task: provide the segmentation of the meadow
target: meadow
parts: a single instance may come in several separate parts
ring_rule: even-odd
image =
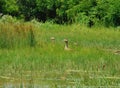
[[[78,24],[66,25],[59,25],[48,22],[44,23],[40,23],[35,21],[31,22],[19,23],[0,23],[0,88],[112,88],[120,88],[120,63],[119,65],[120,59],[120,28],[115,28],[95,27],[89,28],[83,25]],[[69,47],[72,50],[68,51],[64,50],[64,39],[68,39],[69,43]],[[51,37],[55,38],[54,42],[51,41]]]

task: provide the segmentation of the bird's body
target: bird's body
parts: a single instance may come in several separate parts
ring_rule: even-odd
[[[69,48],[65,45],[64,49],[68,51],[72,50],[73,49]]]
[[[120,50],[117,50],[113,53],[117,54],[120,54]]]
[[[64,39],[65,45],[64,50],[68,51],[73,50],[68,47],[68,40],[66,39]]]

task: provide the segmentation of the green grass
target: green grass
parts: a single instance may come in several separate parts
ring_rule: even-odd
[[[19,48],[12,48],[8,49],[4,48],[0,49],[0,85],[2,86],[7,83],[14,84],[12,85],[20,84],[22,85],[23,83],[27,85],[27,83],[31,87],[33,87],[33,85],[45,86],[49,86],[51,88],[60,88],[58,87],[65,88],[69,87],[71,88],[75,85],[75,88],[80,88],[84,86],[120,86],[120,54],[115,54],[114,51],[116,50],[120,50],[120,31],[114,28],[88,28],[84,26],[78,24],[70,25],[59,25],[47,23],[43,24],[44,23],[30,23],[36,27],[34,29],[34,33],[36,41],[36,45],[33,47],[22,46]],[[64,38],[65,38],[69,40],[69,47],[73,50],[69,51],[65,51],[64,48],[64,41],[63,43]],[[55,43],[53,44],[50,39],[53,35],[55,38]],[[73,44],[77,42],[77,45]],[[23,43],[26,41],[22,41]]]

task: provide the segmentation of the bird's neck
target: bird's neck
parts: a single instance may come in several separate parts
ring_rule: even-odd
[[[68,47],[68,43],[65,43],[65,49],[69,48]]]

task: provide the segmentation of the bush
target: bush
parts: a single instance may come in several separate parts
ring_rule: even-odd
[[[7,15],[3,15],[0,20],[0,22],[9,23],[13,23],[17,21],[17,19],[12,17],[13,16]]]

